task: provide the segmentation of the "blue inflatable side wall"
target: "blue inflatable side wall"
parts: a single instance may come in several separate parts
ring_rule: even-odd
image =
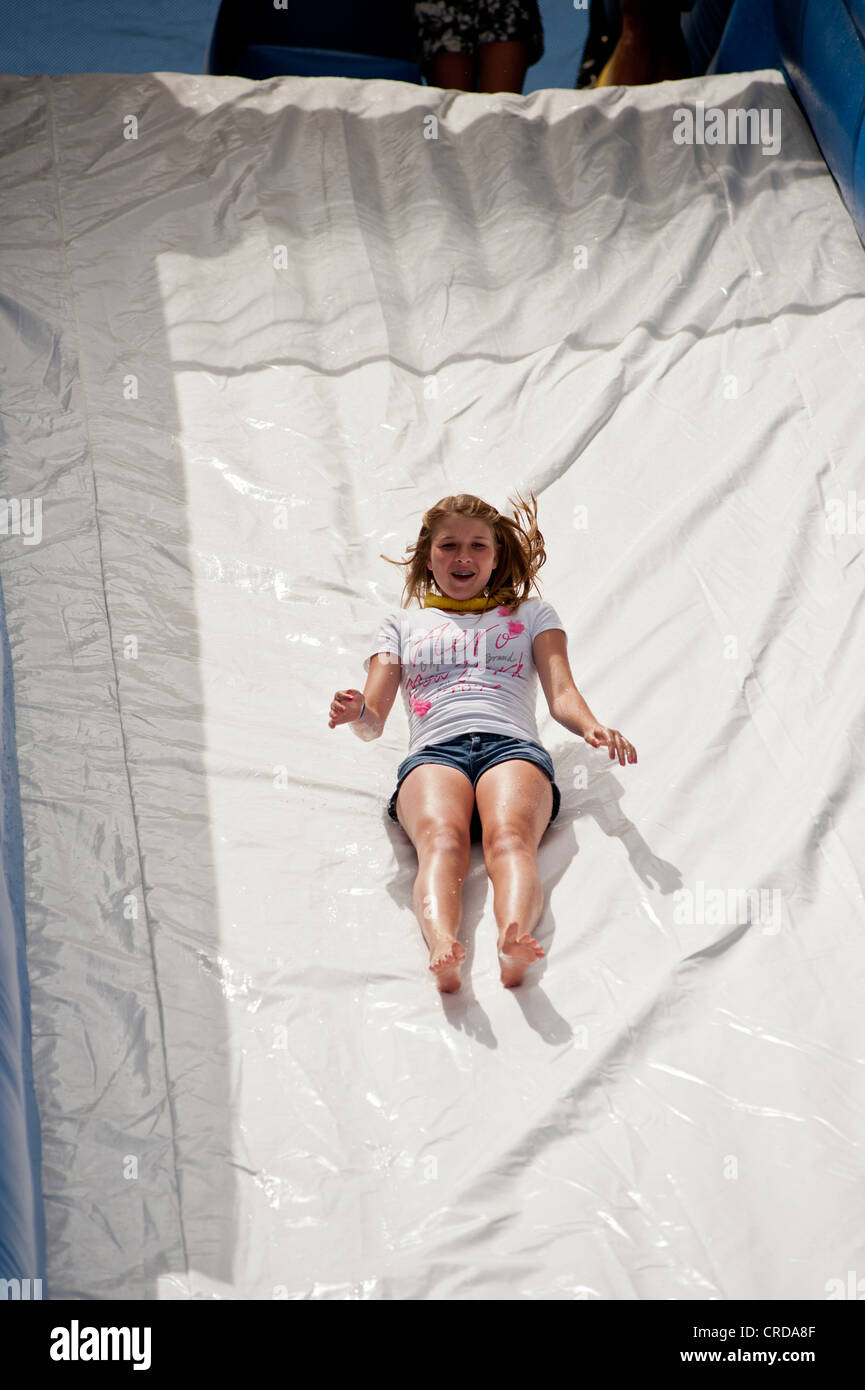
[[[0,826],[0,1299],[48,1297],[44,1268],[45,1236],[41,1181],[41,1135],[32,1074],[29,980],[25,952],[23,842],[16,745],[12,668],[3,591],[0,584]]]
[[[865,30],[865,0],[735,0],[712,71],[733,72],[769,67],[780,68],[799,102],[865,246]]]

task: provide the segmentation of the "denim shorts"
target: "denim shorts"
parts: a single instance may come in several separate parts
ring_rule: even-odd
[[[549,825],[558,815],[561,797],[554,779],[554,770],[550,755],[539,743],[490,732],[465,733],[444,742],[426,745],[407,756],[398,766],[396,786],[387,806],[388,816],[399,824],[396,813],[396,801],[402,781],[416,767],[424,763],[436,763],[451,766],[465,773],[474,787],[482,773],[498,763],[516,759],[531,761],[543,769],[552,783],[553,805]],[[482,837],[482,829],[476,802],[472,814],[470,834],[471,841],[479,841]]]

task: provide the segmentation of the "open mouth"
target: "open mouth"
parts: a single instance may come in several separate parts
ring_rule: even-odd
[[[467,582],[476,576],[472,573],[465,573],[455,572],[450,576],[459,582]]]

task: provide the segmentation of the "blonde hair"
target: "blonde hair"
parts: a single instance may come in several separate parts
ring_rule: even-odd
[[[400,607],[406,607],[413,598],[422,608],[424,598],[429,591],[441,592],[428,566],[434,534],[440,523],[453,516],[464,516],[487,524],[492,532],[497,561],[484,592],[504,606],[515,608],[528,597],[538,571],[546,561],[543,536],[537,526],[537,504],[534,493],[530,493],[531,506],[517,492],[516,499],[508,497],[514,519],[501,514],[483,499],[471,494],[457,494],[442,498],[424,513],[418,539],[405,548],[409,558],[398,561],[380,553],[387,562],[408,568]]]

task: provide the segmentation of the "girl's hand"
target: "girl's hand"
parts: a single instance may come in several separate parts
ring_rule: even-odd
[[[608,744],[611,759],[618,755],[621,765],[625,765],[626,760],[634,763],[638,761],[636,751],[632,744],[617,730],[605,727],[594,721],[587,726],[583,733],[584,738],[592,747],[597,747],[601,744]]]
[[[360,715],[364,698],[362,692],[354,689],[350,689],[336,692],[330,707],[329,727],[333,728],[337,725],[355,721]]]

